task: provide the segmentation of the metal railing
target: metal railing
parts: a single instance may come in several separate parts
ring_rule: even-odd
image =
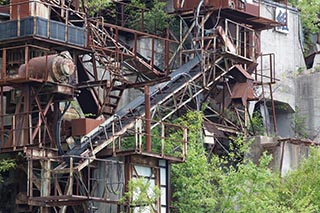
[[[174,157],[183,161],[185,160],[187,152],[187,128],[185,127],[169,123],[152,121],[150,125],[154,126],[150,133],[145,129],[145,119],[139,118],[135,120],[133,127],[127,130],[125,134],[112,141],[109,147],[112,148],[113,157],[122,152],[129,151],[133,151],[139,153],[150,154],[161,158],[164,157]],[[148,137],[148,134],[151,134],[151,152],[147,150],[146,143],[146,137]],[[115,127],[115,123],[113,123],[112,128],[114,131]],[[115,130],[113,134],[116,134]]]
[[[252,29],[242,24],[232,21],[228,19],[225,19],[224,27],[225,37],[225,41],[226,47],[225,51],[229,53],[234,54],[247,59],[251,60],[255,60],[256,56],[255,31]]]
[[[266,54],[261,54],[260,57],[260,62],[258,67],[255,72],[255,81],[261,84],[266,84],[270,83],[272,84],[276,83],[277,79],[275,73],[275,54],[273,53],[270,53]]]

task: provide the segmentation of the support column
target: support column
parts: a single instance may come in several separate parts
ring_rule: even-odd
[[[50,196],[51,183],[50,174],[51,168],[51,164],[50,160],[42,160],[41,163],[41,183],[41,189],[40,194],[41,192],[41,197],[45,197]],[[48,213],[50,212],[48,207],[41,207],[40,210],[41,213]]]
[[[150,110],[151,106],[150,101],[150,95],[149,86],[146,85],[144,88],[145,96],[145,119],[146,125],[145,129],[146,135],[146,150],[147,152],[151,152],[152,148],[151,141],[151,115]]]

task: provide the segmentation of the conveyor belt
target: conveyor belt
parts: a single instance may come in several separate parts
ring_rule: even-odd
[[[129,128],[134,124],[136,116],[144,116],[144,104],[145,102],[144,95],[138,97],[134,100],[119,110],[118,109],[117,113],[109,118],[98,127],[94,129],[89,133],[82,137],[81,141],[80,146],[76,146],[72,149],[67,152],[66,155],[73,155],[80,156],[83,152],[87,150],[91,142],[101,141],[106,144],[99,147],[95,152],[98,152],[109,144],[112,140],[106,137],[106,135],[113,137],[109,134],[111,127],[112,122],[119,120],[123,118],[127,118],[122,123],[122,128],[118,130],[117,135],[121,135]],[[200,57],[196,57],[191,60],[170,74],[170,81],[159,84],[152,87],[150,89],[151,107],[156,105],[160,101],[164,100],[168,96],[175,90],[177,89],[189,79],[184,76],[188,75],[189,78],[199,73],[199,69],[194,68],[201,62]]]

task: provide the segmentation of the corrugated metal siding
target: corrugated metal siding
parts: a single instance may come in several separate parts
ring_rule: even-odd
[[[15,19],[14,21],[4,22],[0,24],[0,40],[4,40],[10,38],[16,38],[17,36],[17,22]]]
[[[87,32],[85,28],[78,27],[72,26],[68,26],[68,34],[66,39],[66,34],[67,26],[63,23],[42,18],[38,17],[28,17],[20,20],[20,35],[19,37],[30,36],[34,35],[54,40],[59,41],[64,43],[66,42],[71,44],[80,46],[85,47],[87,44]],[[0,23],[0,30],[1,32],[0,37],[0,41],[6,40],[13,39],[18,37],[18,27],[17,20],[11,20],[9,21]],[[48,36],[48,24],[50,24],[50,33]],[[36,28],[34,28],[34,24],[36,24]],[[36,29],[36,32],[33,30]]]
[[[29,18],[25,18],[27,19],[22,19],[20,22],[20,36],[29,36],[33,34],[34,28],[34,23],[33,19]]]
[[[62,23],[50,20],[50,39],[57,40],[64,42],[66,41],[65,34],[66,29],[66,25]],[[41,27],[43,26],[38,26]]]
[[[81,44],[85,44],[86,46],[86,30],[82,28],[71,26],[69,26],[68,33],[68,42],[72,44],[78,45]]]
[[[38,27],[36,29],[36,34],[39,36],[44,37],[48,37],[48,21],[47,19],[37,18],[36,21],[38,23],[36,23]]]

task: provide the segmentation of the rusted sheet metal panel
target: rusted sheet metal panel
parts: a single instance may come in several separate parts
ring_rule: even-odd
[[[232,90],[232,94],[231,98],[234,99],[240,99],[242,100],[242,104],[245,106],[247,105],[247,101],[254,100],[258,97],[255,97],[253,89],[253,81],[248,80],[246,83],[237,83],[233,86]]]
[[[18,19],[18,17],[22,18],[30,16],[30,6],[28,2],[27,4],[25,0],[11,0],[10,12],[10,19],[14,20],[17,19]]]
[[[204,6],[213,7],[221,8],[219,7],[226,8],[234,8],[239,4],[238,0],[217,0],[219,1],[215,0],[205,0],[204,2]]]
[[[243,1],[239,0],[204,0],[203,5],[201,6],[213,8],[219,9],[217,8],[226,9],[233,9],[237,10],[242,11],[251,15],[258,16],[259,14],[259,5],[255,4],[245,3]],[[175,2],[173,3],[175,11],[187,11],[194,10],[199,4],[199,0],[172,0]]]
[[[197,0],[183,0],[185,1],[179,0],[173,0],[174,2],[174,9],[176,10],[180,10],[184,11],[187,10],[191,10],[195,8],[196,8],[199,3],[199,1]]]
[[[247,13],[254,16],[259,16],[259,6],[251,4],[247,3],[249,4],[246,4],[245,9],[246,13]]]
[[[220,137],[225,138],[226,136],[223,131],[219,130],[214,123],[206,121],[204,121],[204,126],[208,132],[209,131],[211,133],[213,133],[215,137],[219,138]]]
[[[45,5],[39,1],[35,0],[34,1],[16,0],[11,0],[10,13],[10,19],[12,20],[19,19],[31,16],[35,16],[42,17],[48,19],[49,19],[49,8]]]
[[[184,11],[191,10],[195,9],[199,4],[199,0],[174,0],[174,7],[176,10],[180,10]],[[203,6],[220,8],[218,7],[227,8],[233,5],[230,4],[232,4],[230,0],[223,0],[219,1],[213,0],[206,0],[203,2]],[[232,2],[235,3],[237,2],[237,0]]]
[[[243,69],[241,65],[235,65],[229,72],[230,75],[238,82],[239,82],[243,83],[247,81],[247,79],[251,80],[255,80],[254,79],[246,70]]]
[[[88,134],[89,132],[98,126],[104,121],[102,120],[98,120],[86,118],[83,118],[79,119],[74,119],[71,121],[72,129],[72,135],[75,136],[80,136]]]
[[[8,14],[9,16],[10,12],[10,7],[8,6],[2,6],[4,7],[0,7],[0,13],[4,14]]]
[[[239,99],[241,99],[243,105],[246,106],[248,101],[256,100],[257,98],[254,94],[253,86],[253,82],[252,80],[248,80],[245,82],[241,82],[243,83],[238,82],[232,85],[230,85],[231,89],[231,95],[228,89],[226,88],[223,90],[216,96],[215,101],[219,104],[223,104],[225,108],[229,106],[231,104],[232,100]]]

